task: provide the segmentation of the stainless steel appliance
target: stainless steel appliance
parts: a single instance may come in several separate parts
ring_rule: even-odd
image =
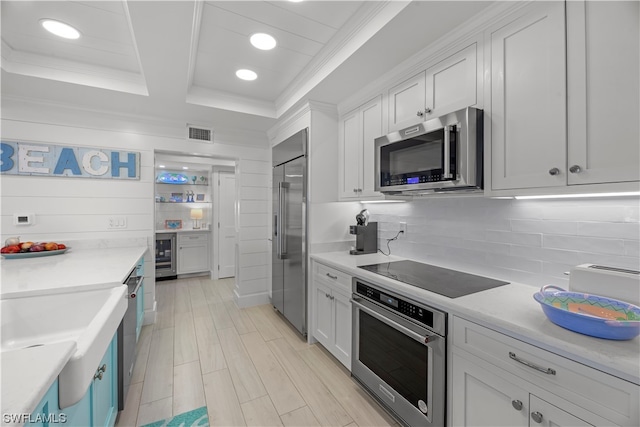
[[[353,315],[352,376],[383,405],[408,426],[445,426],[446,361],[446,342],[447,314],[443,312],[378,287],[354,277],[352,299]]]
[[[175,279],[177,276],[177,268],[176,237],[176,233],[157,233],[156,236],[155,259],[155,274],[156,280],[162,280]]]
[[[307,264],[307,210],[306,206],[307,194],[307,161],[308,145],[307,128],[292,136],[272,149],[273,172],[273,219],[272,250],[272,304],[301,334],[307,335],[307,308],[306,304],[307,294],[307,282],[306,278]]]
[[[446,383],[445,379],[447,314],[441,311],[366,282],[357,278],[353,278],[353,329],[352,374],[362,385],[403,422],[410,426],[445,426],[446,395]],[[402,260],[363,266],[359,268],[433,292],[452,298],[458,297],[508,284],[505,282],[409,260]]]
[[[375,168],[376,172],[375,191],[391,194],[460,190],[474,190],[481,189],[483,185],[483,111],[469,107],[389,134],[375,139]]]
[[[128,300],[127,310],[118,328],[118,410],[123,410],[132,376],[135,360],[135,352],[137,340],[136,328],[137,322],[137,294],[143,283],[144,278],[142,274],[138,275],[138,269],[136,266],[130,273],[124,283],[128,286],[128,290],[125,296]]]

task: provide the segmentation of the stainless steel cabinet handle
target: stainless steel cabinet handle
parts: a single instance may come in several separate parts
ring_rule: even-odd
[[[334,300],[335,296],[331,295],[328,297],[332,300]]]
[[[327,293],[325,293],[325,297],[328,298],[330,298],[330,295]]]
[[[424,111],[424,113],[429,114],[432,112],[431,108],[427,107],[426,107]]]
[[[512,400],[512,404],[513,408],[519,411],[523,408],[523,404],[522,401],[518,400]]]
[[[514,353],[513,352],[509,352],[509,357],[514,360],[526,366],[544,373],[550,375],[556,375],[556,371],[554,369],[550,368],[545,368],[533,363],[520,358]]]
[[[424,112],[419,110],[419,112],[418,110],[416,114],[419,118],[420,117],[424,116]]]
[[[327,276],[332,279],[335,280],[337,280],[338,277],[330,274],[331,273],[326,273],[326,277]]]
[[[550,169],[549,172],[550,175],[555,176],[560,174],[560,170],[559,169],[554,167],[555,168]]]
[[[93,378],[94,380],[99,379],[97,380],[102,380],[103,376],[103,372],[99,372],[95,374]]]
[[[580,173],[582,170],[580,166],[578,165],[574,165],[569,168],[569,170],[570,172],[576,174],[576,173]]]
[[[543,415],[539,412],[532,412],[531,414],[531,418],[537,423],[541,423],[543,418]]]
[[[102,380],[103,376],[103,375],[106,371],[107,367],[106,364],[103,364],[99,369],[98,367],[96,374],[94,374],[94,379]]]

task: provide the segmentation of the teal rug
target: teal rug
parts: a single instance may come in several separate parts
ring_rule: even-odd
[[[210,426],[206,407],[202,407],[197,409],[177,415],[171,418],[147,424],[141,427],[208,427]]]

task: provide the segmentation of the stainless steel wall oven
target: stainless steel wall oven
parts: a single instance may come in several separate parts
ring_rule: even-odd
[[[354,277],[352,298],[353,315],[352,376],[381,403],[408,426],[445,426],[446,358],[446,332],[447,314],[428,306],[379,288]]]

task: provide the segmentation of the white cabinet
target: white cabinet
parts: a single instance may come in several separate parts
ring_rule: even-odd
[[[339,157],[339,200],[355,200],[381,197],[381,193],[375,192],[375,176],[374,163],[375,159],[374,140],[383,134],[382,125],[382,96],[377,96],[350,113],[340,120]]]
[[[616,2],[592,1],[570,1],[566,3],[567,11],[568,151],[568,184],[587,184],[632,181],[640,181],[640,3],[635,1]]]
[[[486,71],[489,78],[485,95],[485,187],[490,195],[511,195],[617,191],[635,191],[640,180],[640,55],[640,4],[636,2],[571,1],[567,2],[535,2],[485,31]]]
[[[476,105],[478,98],[478,78],[477,44],[474,43],[455,53],[426,70],[391,88],[388,93],[389,111],[389,131],[393,131],[470,106]]]
[[[490,150],[489,166],[491,189],[508,189],[561,186],[566,185],[566,91],[564,2],[543,2],[530,5],[508,20],[496,25],[486,32],[487,70],[490,75],[490,89],[485,100],[485,129],[489,132]]]
[[[313,321],[312,332],[313,336],[348,369],[351,370],[351,360],[352,316],[350,299],[351,277],[337,270],[313,261],[313,290],[312,317]]]
[[[190,232],[188,233],[179,233],[177,240],[178,244],[177,257],[177,274],[183,274],[205,272],[210,270],[209,255],[209,232]]]
[[[639,386],[538,348],[460,318],[453,316],[452,341],[451,390],[450,394],[452,421],[453,426],[557,426],[637,426],[640,418],[637,402],[640,397]]]

